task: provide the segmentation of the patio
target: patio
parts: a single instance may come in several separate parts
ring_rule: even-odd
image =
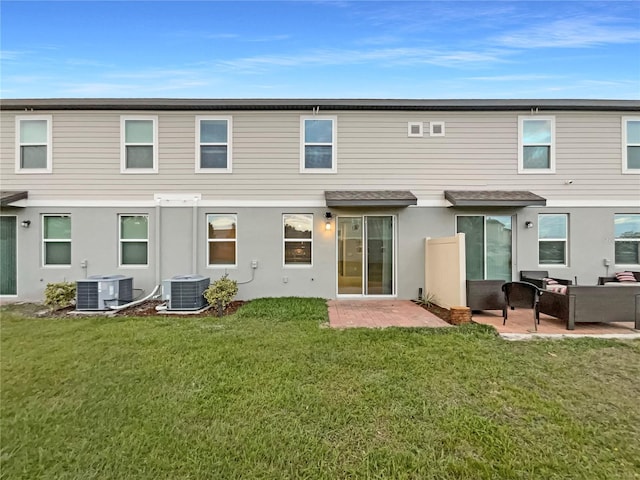
[[[335,328],[375,328],[398,327],[448,327],[453,326],[410,300],[329,300],[328,305],[330,327]],[[536,335],[553,337],[562,336],[569,337],[578,336],[640,338],[640,332],[634,329],[632,322],[622,323],[578,323],[573,331],[567,330],[564,322],[556,318],[541,314],[537,332],[534,328],[533,310],[524,308],[511,309],[505,326],[503,324],[502,311],[475,311],[472,315],[472,322],[494,326],[499,334],[507,338],[527,337]]]

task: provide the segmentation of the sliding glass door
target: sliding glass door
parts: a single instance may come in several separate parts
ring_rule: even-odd
[[[395,255],[394,216],[353,216],[351,217],[338,217],[337,224],[338,259],[337,257],[338,289],[338,295],[395,295],[395,280],[394,259]]]
[[[465,234],[466,271],[468,280],[487,279],[496,279],[508,281],[512,281],[512,216],[507,216],[461,215],[456,218],[456,232]]]

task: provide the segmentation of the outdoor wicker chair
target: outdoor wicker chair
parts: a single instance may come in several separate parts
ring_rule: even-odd
[[[538,304],[539,294],[539,289],[533,284],[525,282],[508,282],[501,286],[504,294],[505,301],[505,305],[503,309],[503,325],[505,325],[508,317],[508,313],[509,309],[514,310],[516,307],[529,308],[533,309],[534,323],[534,329],[537,330],[537,325],[539,322],[539,308]]]

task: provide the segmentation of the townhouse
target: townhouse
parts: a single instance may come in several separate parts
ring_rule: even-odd
[[[594,285],[598,276],[622,270],[640,270],[640,100],[368,100],[346,99],[6,99],[1,102],[0,137],[1,220],[0,299],[41,300],[47,282],[74,281],[94,275],[131,275],[136,288],[149,292],[164,279],[183,274],[201,274],[214,280],[226,274],[240,283],[239,299],[267,296],[364,297],[416,298],[424,283],[424,239],[465,233],[466,273],[468,279],[517,279],[519,270],[548,269],[552,275]]]

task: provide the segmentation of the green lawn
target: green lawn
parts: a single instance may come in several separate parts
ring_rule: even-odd
[[[1,479],[385,479],[640,479],[640,342],[593,340],[510,342],[499,339],[491,328],[476,325],[446,329],[333,330],[326,327],[327,315],[323,299],[267,299],[250,302],[235,315],[222,318],[26,318],[4,309],[1,324]]]

